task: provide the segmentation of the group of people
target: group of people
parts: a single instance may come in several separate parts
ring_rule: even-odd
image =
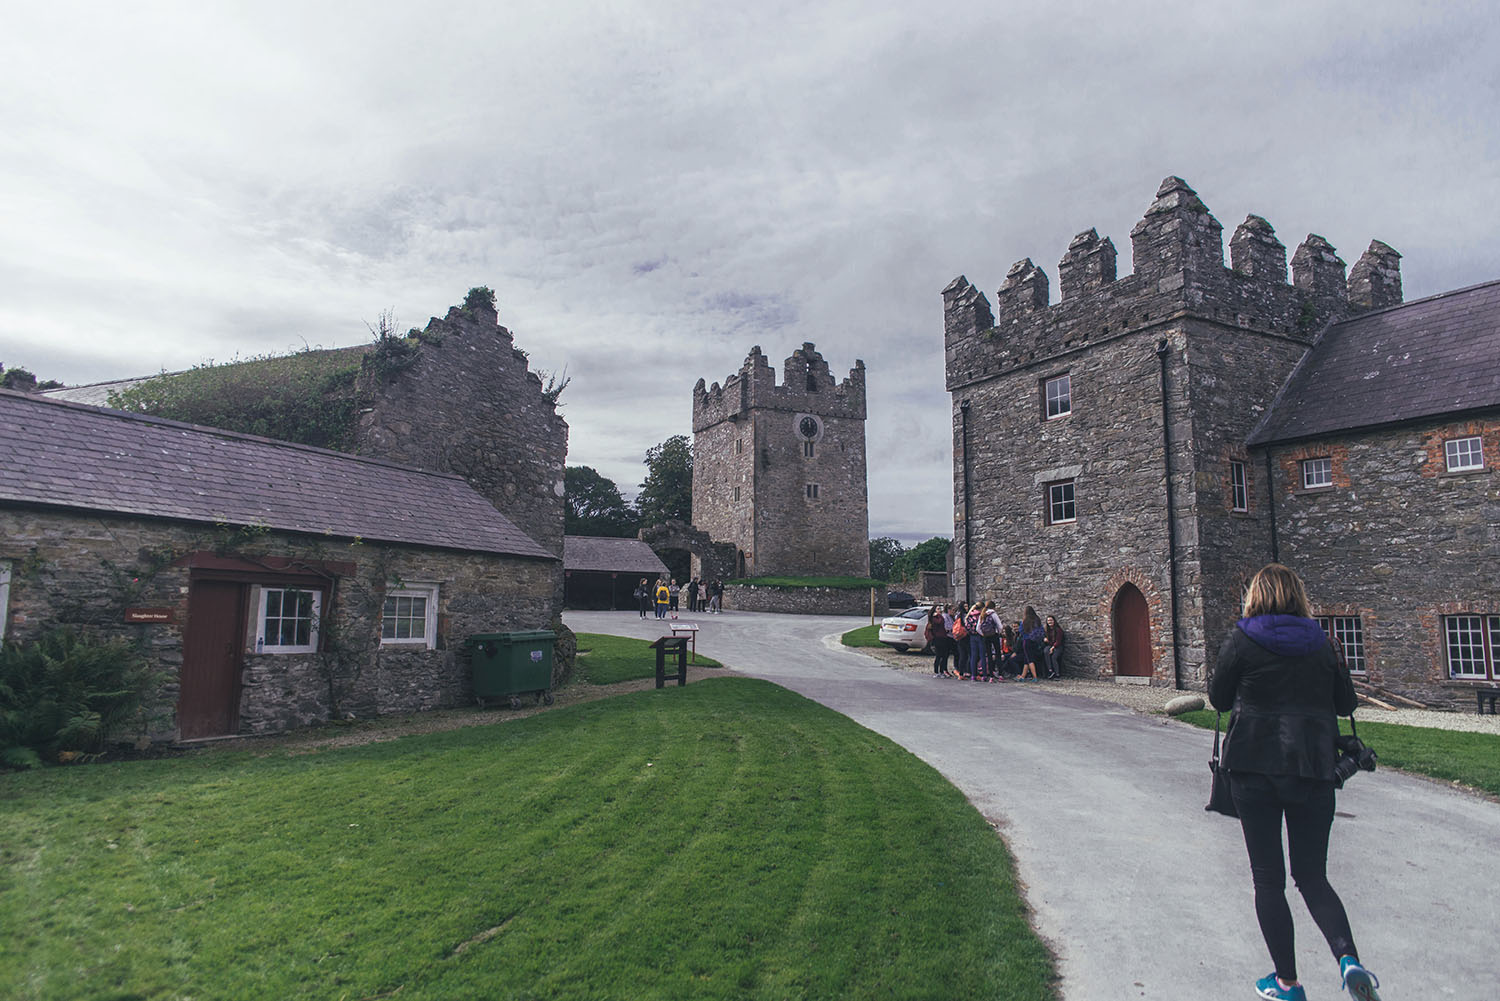
[[[1002,620],[993,601],[980,601],[969,605],[963,602],[930,608],[926,629],[926,639],[935,656],[933,670],[935,676],[983,682],[999,682],[1040,678],[1039,670],[1045,670],[1045,678],[1058,679],[1061,675],[1064,634],[1055,616],[1048,615],[1044,623],[1031,605],[1025,607],[1021,618],[1013,623]]]
[[[682,585],[676,579],[658,578],[653,584],[646,578],[641,578],[633,594],[638,602],[640,618],[644,618],[654,609],[656,619],[675,618],[684,603],[688,612],[720,613],[724,588],[721,581],[708,582],[695,578]]]

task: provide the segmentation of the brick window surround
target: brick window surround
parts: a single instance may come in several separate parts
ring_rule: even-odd
[[[1425,459],[1420,468],[1422,476],[1432,478],[1446,476],[1470,476],[1490,473],[1500,467],[1500,420],[1491,419],[1460,422],[1433,429],[1423,435],[1423,448]],[[1482,465],[1450,470],[1448,462],[1448,443],[1470,438],[1479,438],[1479,457]]]
[[[1287,494],[1316,493],[1351,488],[1351,483],[1347,472],[1348,460],[1348,446],[1344,444],[1314,444],[1292,449],[1277,455]],[[1309,488],[1304,486],[1304,461],[1328,459],[1331,484]]]
[[[1456,680],[1494,681],[1500,674],[1500,615],[1488,615],[1477,613],[1443,615],[1441,638],[1446,677]]]

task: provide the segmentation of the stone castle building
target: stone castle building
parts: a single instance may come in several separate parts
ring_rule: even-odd
[[[759,346],[753,347],[739,373],[709,387],[700,378],[693,392],[694,469],[693,484],[693,524],[717,542],[731,542],[741,555],[743,576],[869,576],[865,433],[866,407],[864,365],[862,361],[839,383],[812,343],[806,343],[785,360],[781,385]]]
[[[1500,281],[1403,305],[1398,253],[1375,240],[1349,273],[1328,241],[1311,234],[1288,259],[1270,224],[1252,214],[1234,231],[1225,268],[1221,226],[1186,182],[1171,176],[1131,235],[1134,273],[1117,277],[1115,246],[1091,229],[1073,240],[1059,266],[1060,302],[1050,302],[1048,276],[1027,258],[1011,268],[992,308],[985,295],[960,276],[944,290],[946,381],[953,400],[956,582],[959,596],[995,598],[1013,619],[1025,603],[1058,617],[1068,632],[1067,672],[1201,687],[1237,614],[1243,586],[1262,564],[1280,559],[1304,575],[1318,616],[1341,643],[1357,678],[1432,704],[1472,704],[1472,687],[1494,683],[1500,647],[1500,583],[1492,572],[1500,553],[1500,486]]]

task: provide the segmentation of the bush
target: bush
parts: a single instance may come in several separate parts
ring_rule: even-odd
[[[0,650],[0,764],[10,767],[33,767],[44,761],[69,760],[76,756],[98,755],[141,710],[147,697],[162,679],[136,647],[123,639],[102,640],[69,628],[58,628],[27,644],[6,643]]]

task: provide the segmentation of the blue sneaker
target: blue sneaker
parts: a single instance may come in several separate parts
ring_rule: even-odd
[[[1377,978],[1367,970],[1352,956],[1345,956],[1340,959],[1343,987],[1356,1001],[1381,1001],[1377,990],[1379,983]]]
[[[1280,984],[1274,971],[1256,982],[1257,996],[1275,1001],[1306,1001],[1306,995],[1304,989],[1300,984],[1292,987],[1284,987]]]

